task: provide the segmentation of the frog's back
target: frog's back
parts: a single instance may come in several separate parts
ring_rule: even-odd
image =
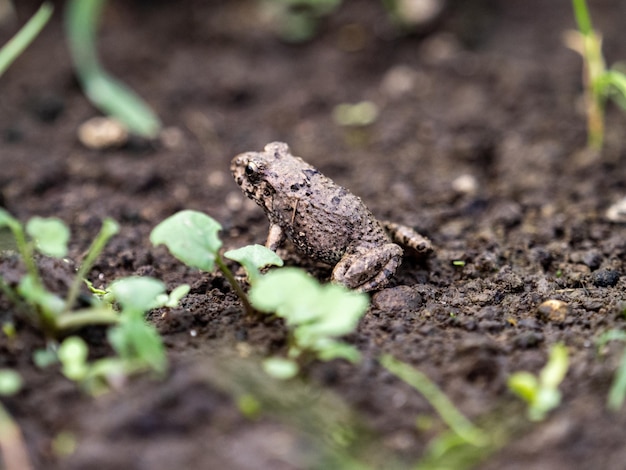
[[[297,248],[312,258],[331,264],[337,263],[351,246],[358,244],[365,245],[376,245],[388,242],[389,238],[382,226],[364,204],[361,199],[342,187],[334,184],[320,185],[312,184],[298,199],[295,205],[296,209],[290,222],[283,227],[288,236]]]

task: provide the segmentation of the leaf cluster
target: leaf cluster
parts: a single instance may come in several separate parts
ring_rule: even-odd
[[[310,358],[325,360],[342,358],[355,362],[359,360],[359,352],[352,346],[335,339],[354,330],[359,320],[365,313],[369,304],[368,297],[364,294],[352,292],[339,285],[321,285],[303,271],[295,268],[285,268],[262,275],[260,269],[269,265],[282,266],[283,262],[274,252],[260,245],[247,246],[220,254],[222,243],[218,236],[222,225],[207,215],[196,211],[186,210],[174,214],[155,227],[150,236],[153,245],[165,244],[173,256],[189,266],[211,272],[217,265],[241,300],[248,314],[253,315],[257,312],[271,313],[284,319],[289,331],[289,349],[286,358],[272,358],[265,363],[266,369],[274,375],[286,378],[297,374],[301,363]],[[227,258],[237,262],[246,270],[251,287],[248,297],[222,258]]]
[[[91,307],[74,310],[83,279],[108,241],[119,229],[117,223],[110,219],[105,220],[101,229],[91,245],[84,260],[70,286],[66,297],[62,298],[45,287],[35,260],[36,253],[56,258],[63,258],[67,253],[67,246],[70,236],[70,230],[60,219],[33,217],[24,226],[6,211],[0,208],[0,228],[8,228],[13,235],[17,251],[26,268],[26,272],[15,289],[0,275],[0,290],[25,313],[26,318],[42,330],[47,337],[54,338],[68,331],[90,324],[113,324],[117,322],[117,316],[110,306],[100,302],[94,296]]]
[[[88,363],[88,345],[77,336],[66,338],[56,354],[38,354],[38,364],[44,364],[60,360],[65,374],[69,378],[83,383],[88,390],[95,393],[121,382],[130,374],[145,370],[163,373],[167,366],[166,356],[161,338],[155,328],[144,320],[144,314],[149,310],[160,307],[175,307],[179,301],[190,290],[188,285],[180,285],[168,295],[162,282],[149,277],[130,277],[117,280],[104,291],[95,289],[88,283],[94,294],[89,307],[74,310],[74,305],[85,276],[108,241],[118,230],[118,225],[110,219],[105,220],[101,230],[94,240],[68,291],[67,297],[63,298],[46,288],[34,259],[35,253],[60,258],[66,256],[70,232],[64,223],[56,218],[33,217],[24,225],[0,208],[0,227],[9,228],[14,237],[17,250],[26,268],[26,272],[15,289],[0,276],[0,288],[49,339],[57,339],[71,331],[89,325],[100,324],[111,325],[107,332],[107,337],[117,356]]]
[[[72,336],[64,340],[58,351],[58,357],[61,362],[64,375],[72,380],[79,382],[92,394],[98,394],[112,387],[120,387],[129,375],[148,370],[163,374],[167,367],[167,359],[161,337],[155,327],[144,320],[144,314],[151,309],[163,306],[172,306],[176,304],[179,296],[184,295],[188,292],[190,286],[184,285],[179,287],[168,296],[165,292],[165,286],[161,281],[148,277],[128,277],[114,282],[108,289],[108,298],[120,304],[119,323],[107,331],[107,338],[118,356],[96,360],[90,363],[88,359],[88,346],[79,336]]]
[[[510,376],[508,382],[509,389],[528,404],[528,418],[532,421],[541,421],[545,419],[547,413],[560,405],[562,395],[558,387],[565,377],[568,369],[568,352],[566,346],[560,343],[552,346],[547,363],[537,376],[525,371],[517,372]]]

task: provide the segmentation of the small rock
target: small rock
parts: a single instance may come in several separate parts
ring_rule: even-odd
[[[129,134],[127,130],[119,121],[106,117],[95,117],[88,120],[81,125],[78,130],[78,138],[81,143],[88,148],[99,150],[123,146],[128,142]]]
[[[464,194],[475,194],[478,189],[478,181],[473,175],[469,174],[463,174],[456,178],[452,183],[452,187],[457,193]]]
[[[592,275],[592,281],[595,287],[614,287],[618,283],[620,276],[619,272],[614,270],[606,269],[600,269],[602,270],[595,271]]]
[[[377,309],[390,312],[410,311],[418,309],[422,304],[422,299],[419,293],[407,286],[400,286],[392,288],[388,288],[378,292],[373,296],[372,301],[373,304]]]
[[[383,93],[393,98],[398,98],[409,94],[415,86],[417,72],[410,67],[405,65],[397,65],[387,71],[382,80],[380,87]]]
[[[549,299],[540,304],[537,310],[538,315],[545,320],[548,320],[552,322],[563,322],[567,316],[571,313],[571,307],[565,302],[560,300],[554,299]]]
[[[397,14],[403,22],[414,26],[422,26],[432,22],[442,13],[446,2],[442,0],[396,0],[396,12]]]
[[[622,222],[620,223],[626,222],[626,197],[616,202],[608,208],[605,215],[608,220],[614,222]]]

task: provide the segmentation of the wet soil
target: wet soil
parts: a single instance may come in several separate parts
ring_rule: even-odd
[[[479,422],[518,422],[508,443],[477,466],[486,469],[551,468],[624,468],[626,413],[607,411],[605,400],[624,347],[614,342],[599,352],[595,341],[605,331],[624,328],[625,226],[606,220],[606,209],[626,194],[623,132],[626,116],[609,105],[606,147],[600,155],[587,153],[580,58],[564,46],[562,34],[574,26],[570,2],[529,0],[451,1],[443,18],[417,34],[401,34],[389,23],[379,2],[348,1],[322,23],[318,36],[299,46],[283,42],[258,18],[255,2],[232,1],[110,2],[103,20],[100,49],[108,69],[136,89],[153,106],[169,130],[169,138],[155,144],[134,140],[120,150],[88,151],[76,140],[76,126],[95,114],[74,79],[58,14],[33,45],[1,79],[0,110],[0,204],[23,221],[34,215],[60,217],[72,227],[70,261],[79,262],[105,217],[115,218],[122,227],[89,274],[98,288],[130,273],[162,278],[172,288],[186,281],[193,287],[178,309],[154,311],[149,318],[163,335],[171,365],[166,378],[136,377],[119,390],[96,398],[84,394],[53,367],[41,370],[33,365],[32,353],[45,345],[40,334],[18,321],[16,339],[1,338],[1,366],[14,367],[25,379],[24,391],[2,401],[20,426],[36,469],[113,469],[227,468],[234,469],[357,468],[352,458],[379,468],[405,468],[419,461],[430,439],[445,428],[424,398],[382,368],[375,358],[387,352],[425,372],[466,416]],[[427,261],[407,257],[390,287],[372,296],[372,306],[349,341],[357,346],[365,358],[358,366],[339,361],[311,364],[304,379],[278,385],[259,370],[259,358],[285,350],[285,331],[278,321],[249,321],[222,276],[188,269],[148,242],[149,231],[162,219],[180,209],[202,210],[222,222],[226,249],[265,241],[268,225],[261,210],[241,194],[227,171],[231,156],[276,140],[287,141],[294,152],[360,196],[377,216],[412,226],[433,241],[436,251]],[[505,381],[515,370],[539,371],[556,342],[568,345],[571,363],[562,387],[563,403],[544,423],[529,425]],[[618,0],[591,1],[595,24],[603,32],[608,63],[626,57],[622,29],[626,3]],[[374,124],[360,128],[338,127],[331,115],[337,103],[373,101],[380,112]],[[108,353],[102,329],[82,331],[97,356]],[[287,259],[327,281],[330,271],[289,252]],[[258,398],[263,412],[246,417],[237,406],[248,393]],[[65,266],[47,266],[47,281],[62,290]],[[547,299],[563,300],[569,308],[548,315],[537,307]],[[415,424],[418,417],[432,416],[435,426],[427,430]],[[33,2],[23,2],[17,12],[23,21],[34,8]],[[4,299],[0,305],[3,322],[16,313]],[[338,434],[351,429],[350,445],[338,446]],[[0,29],[2,43],[16,28],[10,23]],[[357,30],[356,44],[344,39]]]

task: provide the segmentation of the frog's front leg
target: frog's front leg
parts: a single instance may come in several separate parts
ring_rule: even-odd
[[[379,289],[388,283],[400,264],[403,252],[401,247],[393,243],[388,243],[369,247],[358,246],[346,253],[333,270],[331,280],[352,289],[364,292]]]
[[[265,246],[269,249],[275,252],[283,243],[285,241],[286,235],[282,228],[277,224],[271,224],[269,230],[267,240]]]

